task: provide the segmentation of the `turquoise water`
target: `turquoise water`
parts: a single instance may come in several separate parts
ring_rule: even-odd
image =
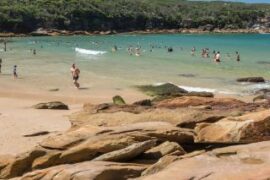
[[[230,93],[235,94],[248,92],[256,88],[268,86],[268,84],[264,85],[239,84],[234,81],[239,77],[254,76],[262,76],[270,80],[270,35],[266,34],[208,35],[190,35],[181,34],[179,35],[122,35],[100,36],[34,37],[12,38],[8,45],[8,51],[4,53],[1,49],[3,45],[0,46],[0,57],[3,58],[3,72],[7,76],[0,76],[0,80],[8,79],[12,71],[12,66],[16,64],[18,67],[18,74],[22,78],[21,83],[40,88],[59,87],[69,87],[71,82],[69,68],[74,61],[81,70],[81,77],[80,82],[88,87],[111,88],[127,88],[135,85],[148,84],[153,84],[165,82],[171,82],[180,86],[206,88],[200,90],[206,90],[224,93]],[[127,51],[128,46],[141,46],[141,56],[130,56]],[[220,51],[222,56],[220,65],[213,62],[213,50]],[[201,48],[210,48],[210,58],[201,58]],[[106,51],[106,53],[101,55],[90,55],[84,52],[85,50],[102,51]],[[241,58],[241,63],[236,62],[235,51],[239,51]],[[190,54],[192,46],[195,46],[197,51],[194,57]],[[114,45],[117,45],[118,51],[114,53],[110,51]],[[38,54],[34,56],[29,49],[36,49]],[[167,47],[173,47],[174,52],[170,53],[167,52]],[[76,52],[74,48],[80,48],[83,52]],[[192,76],[185,77],[180,74],[191,74]],[[151,45],[156,46],[150,53]]]

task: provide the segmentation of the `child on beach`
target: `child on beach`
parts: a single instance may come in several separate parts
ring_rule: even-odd
[[[14,65],[13,68],[13,75],[14,79],[17,79],[18,78],[17,71],[17,65]]]

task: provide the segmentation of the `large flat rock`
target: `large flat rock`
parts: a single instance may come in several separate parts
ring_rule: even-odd
[[[202,154],[201,155],[176,161],[163,170],[156,174],[144,177],[139,179],[148,180],[152,180],[185,179],[198,179],[213,180],[220,179],[241,180],[252,179],[261,180],[270,178],[270,141],[247,145],[233,146],[214,150],[210,152]]]
[[[245,143],[256,142],[266,140],[270,140],[270,110],[266,110],[264,111],[256,112],[237,117],[228,117],[214,123],[204,123],[198,124],[195,130],[197,135],[196,138],[196,142],[240,142]]]
[[[140,174],[146,167],[141,165],[129,164],[122,164],[110,162],[94,161],[89,162],[85,162],[69,165],[71,164],[61,165],[46,169],[34,171],[30,173],[26,174],[18,179],[25,180],[35,180],[39,179],[54,180],[111,180],[124,180],[130,178],[134,178],[140,176]]]

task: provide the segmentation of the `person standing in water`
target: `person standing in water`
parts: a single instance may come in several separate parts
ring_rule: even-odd
[[[8,42],[4,41],[4,49],[5,53],[7,50],[7,43]]]
[[[220,63],[221,61],[221,57],[220,52],[217,52],[216,56],[215,54],[215,61],[216,63]]]
[[[14,65],[13,68],[13,75],[14,79],[17,79],[18,78],[17,71],[17,65]]]
[[[112,52],[116,52],[118,49],[116,45],[114,45],[112,49]]]
[[[191,51],[191,55],[194,56],[195,54],[196,48],[194,46]]]
[[[236,61],[239,62],[240,62],[240,55],[238,51],[236,51]]]
[[[72,75],[74,86],[75,84],[75,87],[79,89],[80,85],[78,82],[80,72],[79,68],[77,68],[75,64],[72,64],[72,66],[70,70]]]

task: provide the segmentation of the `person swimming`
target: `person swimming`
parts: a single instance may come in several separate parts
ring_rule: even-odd
[[[171,52],[173,52],[173,48],[171,47],[169,47],[168,50],[169,54]]]

